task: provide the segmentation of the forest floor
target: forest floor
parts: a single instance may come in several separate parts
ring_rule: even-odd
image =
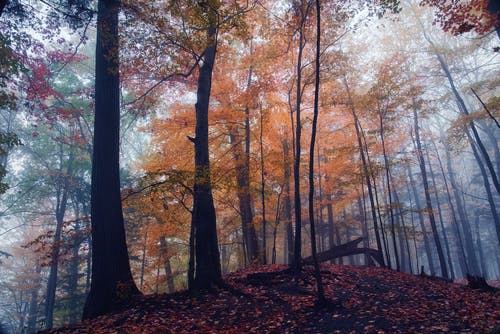
[[[326,296],[331,302],[330,306],[320,308],[315,305],[315,282],[311,266],[306,268],[300,275],[292,275],[282,271],[286,266],[271,265],[251,268],[224,276],[227,287],[194,297],[185,292],[166,295],[154,295],[141,297],[123,312],[101,317],[48,332],[53,334],[100,333],[239,333],[465,333],[500,333],[500,292],[481,292],[472,290],[463,285],[450,283],[434,279],[406,274],[383,268],[334,265],[322,265],[322,275]]]

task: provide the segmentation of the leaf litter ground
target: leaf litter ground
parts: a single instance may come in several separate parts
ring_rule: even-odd
[[[153,295],[141,297],[123,312],[104,316],[47,332],[63,334],[90,333],[232,333],[438,333],[500,333],[500,292],[474,292],[465,286],[407,274],[383,268],[335,265],[322,265],[322,275],[326,296],[332,303],[329,307],[319,308],[315,306],[315,283],[312,268],[306,267],[300,275],[293,275],[285,271],[286,266],[269,265],[250,268],[226,275],[225,280],[227,287],[213,290],[195,297],[183,292],[166,295]]]

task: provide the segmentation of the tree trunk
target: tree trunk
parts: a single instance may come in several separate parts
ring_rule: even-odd
[[[427,260],[428,258],[429,269],[431,276],[435,276],[435,267],[430,244],[425,225],[422,212],[423,209],[420,201],[420,197],[416,187],[416,184],[411,171],[410,168],[407,169],[408,175],[415,200],[416,208],[422,233],[423,233],[424,243],[426,254]]]
[[[47,290],[45,302],[45,329],[49,329],[53,327],[53,317],[56,295],[56,289],[57,285],[60,249],[60,245],[62,236],[62,231],[68,200],[68,196],[70,183],[69,179],[72,173],[73,156],[72,152],[67,162],[68,166],[66,171],[63,176],[63,167],[64,159],[62,150],[62,146],[60,146],[60,160],[59,179],[55,182],[62,185],[57,188],[56,217],[56,227],[54,235],[49,275],[47,283]]]
[[[243,236],[246,258],[249,263],[258,260],[258,244],[257,235],[253,223],[252,200],[250,193],[249,156],[246,152],[243,151],[241,142],[238,138],[236,128],[232,127],[229,129],[230,135],[230,139],[232,146],[233,157],[236,164],[236,170],[237,192],[239,203],[239,211],[241,219]],[[249,135],[245,134],[245,143],[248,139]]]
[[[284,201],[283,215],[286,232],[286,241],[285,245],[286,250],[285,263],[290,264],[292,263],[294,252],[294,244],[292,218],[292,212],[290,190],[290,180],[291,174],[289,144],[286,139],[282,142],[284,161],[284,187],[283,191],[285,196]]]
[[[455,208],[452,200],[445,171],[437,148],[434,142],[434,146],[440,169],[443,179],[446,191],[449,208],[451,212],[451,221],[453,228],[454,233],[455,231],[455,236],[457,243],[459,264],[461,268],[461,277],[465,277],[469,271],[462,237],[461,235]]]
[[[493,183],[498,194],[500,195],[500,182],[494,168],[488,153],[480,137],[475,125],[473,121],[470,121],[469,125],[474,137],[474,138],[485,161],[485,163],[490,173]],[[449,69],[447,64],[442,56],[439,52],[435,51],[435,54],[441,66],[441,67],[447,78],[453,93],[455,97],[458,108],[464,115],[469,116],[470,114],[462,98],[455,85]],[[433,48],[434,47],[433,43],[428,37],[427,39]],[[500,230],[499,233],[499,243],[500,241]]]
[[[189,290],[195,292],[212,286],[221,282],[222,278],[217,236],[215,207],[214,207],[210,176],[208,133],[208,118],[209,102],[211,90],[212,76],[216,53],[216,29],[215,25],[216,13],[211,9],[208,14],[210,18],[210,26],[207,32],[207,39],[208,45],[204,52],[205,57],[199,72],[197,91],[195,139],[193,139],[195,155],[195,177],[193,190],[194,194],[193,204],[192,223],[194,230],[194,236],[193,240],[195,252],[194,257],[194,275]]]
[[[377,249],[379,253],[379,257],[383,259],[382,248],[382,244],[378,224],[376,209],[370,177],[370,173],[366,159],[364,151],[364,147],[362,142],[362,138],[359,121],[351,94],[349,86],[346,78],[344,74],[343,78],[343,82],[348,96],[348,101],[351,109],[351,113],[353,117],[356,134],[358,143],[358,147],[361,160],[362,164],[363,172],[367,186],[371,209],[373,223],[374,225],[375,236],[377,245]],[[382,266],[385,266],[385,263],[382,263]]]
[[[168,293],[173,293],[175,290],[173,275],[171,267],[169,252],[168,243],[166,237],[161,237],[160,239],[161,253],[164,264],[164,267],[166,279],[167,283]]]
[[[8,2],[8,0],[1,0],[0,3],[0,17],[1,17],[6,6]]]
[[[396,263],[396,270],[400,272],[400,263],[398,251],[397,247],[395,227],[394,216],[393,204],[392,197],[391,180],[391,176],[390,167],[385,145],[385,132],[382,114],[379,109],[379,118],[380,134],[382,147],[382,151],[384,162],[384,166],[386,177],[386,181],[387,193],[389,202],[388,205],[390,221],[391,230],[391,234],[393,243],[394,255]]]
[[[308,198],[309,202],[309,213],[310,227],[311,243],[312,257],[315,270],[315,274],[317,290],[317,304],[322,305],[326,302],[325,298],[323,285],[317,256],[316,233],[314,207],[314,194],[315,190],[314,179],[314,157],[317,129],[317,124],[319,112],[319,101],[320,79],[320,61],[321,19],[320,21],[321,15],[320,0],[316,0],[316,19],[317,24],[316,29],[316,45],[315,68],[315,79],[314,102],[314,106],[309,156],[309,194]]]
[[[265,170],[264,159],[263,136],[263,115],[262,104],[260,104],[260,137],[259,135],[260,143],[260,156],[261,178],[261,195],[262,217],[262,256],[261,263],[266,265],[267,261],[267,251],[266,232],[267,226],[266,216],[265,193]]]
[[[130,300],[132,296],[139,293],[131,275],[121,202],[119,170],[119,150],[120,106],[118,18],[120,2],[116,0],[98,0],[95,83],[95,114],[92,168],[91,202],[92,230],[92,278],[90,291],[85,304],[83,315],[84,319],[94,318],[118,309]]]
[[[299,43],[297,63],[296,100],[295,110],[296,114],[295,148],[296,152],[294,158],[294,167],[293,171],[294,177],[294,201],[295,223],[295,231],[294,258],[292,264],[293,269],[297,272],[301,270],[301,259],[302,242],[301,233],[302,227],[301,220],[300,176],[301,144],[301,132],[302,128],[301,119],[302,83],[302,54],[305,47],[304,27],[309,5],[306,5],[307,9],[304,8],[304,1],[301,1],[299,10],[301,15],[298,29],[299,37]]]
[[[439,261],[441,269],[441,273],[443,278],[448,278],[448,273],[445,259],[438,232],[432,205],[427,175],[422,147],[420,139],[420,130],[418,120],[418,116],[415,104],[415,101],[413,101],[413,106],[414,126],[416,146],[417,152],[417,156],[421,173],[425,196],[426,202],[426,211],[428,215],[433,235],[433,237],[436,247]]]
[[[471,146],[474,156],[480,170],[487,197],[494,224],[497,234],[497,241],[500,245],[500,218],[497,212],[495,201],[492,193],[490,188],[490,184],[487,173],[482,160],[476,147],[477,142],[475,143],[468,131],[466,131],[467,137]]]
[[[34,279],[31,287],[30,300],[28,311],[28,317],[26,333],[29,334],[37,332],[37,328],[38,308],[39,308],[38,295],[40,288],[40,282],[41,280],[39,276],[41,272],[41,267],[38,260],[36,260],[35,269],[35,273],[36,275]]]
[[[450,179],[450,183],[452,188],[462,229],[465,243],[465,250],[467,255],[468,273],[474,275],[480,275],[479,271],[477,259],[475,254],[471,228],[470,224],[464,209],[464,204],[460,195],[460,190],[457,183],[455,179],[450,153],[450,149],[446,145],[445,150],[447,169],[448,175]]]
[[[454,281],[455,277],[452,258],[451,257],[451,253],[447,235],[444,223],[440,201],[436,184],[435,176],[430,159],[429,151],[427,148],[426,153],[429,169],[429,173],[431,178],[434,196],[436,201],[439,220],[443,236],[443,240],[445,245],[446,252],[448,265],[449,269],[450,277]]]

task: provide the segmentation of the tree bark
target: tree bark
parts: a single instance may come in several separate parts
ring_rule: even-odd
[[[188,290],[194,292],[211,287],[218,284],[222,281],[220,258],[217,236],[215,207],[214,207],[210,176],[208,133],[208,120],[209,102],[211,90],[212,76],[216,53],[216,29],[215,24],[216,16],[215,9],[209,8],[210,25],[207,31],[207,40],[208,44],[204,52],[203,64],[200,68],[197,87],[196,122],[194,143],[195,163],[195,175],[193,191],[194,193],[192,219],[192,225],[194,229],[194,237],[192,241],[194,245],[194,276]]]
[[[92,230],[92,277],[90,291],[85,304],[83,315],[84,319],[94,318],[118,309],[135,295],[139,293],[131,274],[124,225],[120,189],[119,166],[120,92],[119,79],[119,61],[118,16],[120,5],[119,0],[98,0],[95,82],[95,114],[92,168],[91,202]]]

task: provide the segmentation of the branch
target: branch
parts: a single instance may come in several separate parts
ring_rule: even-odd
[[[489,110],[485,104],[482,100],[474,90],[472,87],[471,90],[478,100],[479,100],[483,107],[486,111],[490,117],[491,118],[493,119],[497,126],[498,127],[500,128],[500,124],[499,123],[492,113]]]
[[[135,103],[142,99],[163,83],[175,77],[179,77],[188,78],[192,73],[198,65],[204,54],[204,53],[197,57],[197,58],[195,62],[192,67],[191,67],[187,73],[174,73],[167,76],[161,79],[156,83],[152,86],[146,90],[146,92],[140,95],[140,96],[133,100],[124,104],[124,106],[127,106]]]

